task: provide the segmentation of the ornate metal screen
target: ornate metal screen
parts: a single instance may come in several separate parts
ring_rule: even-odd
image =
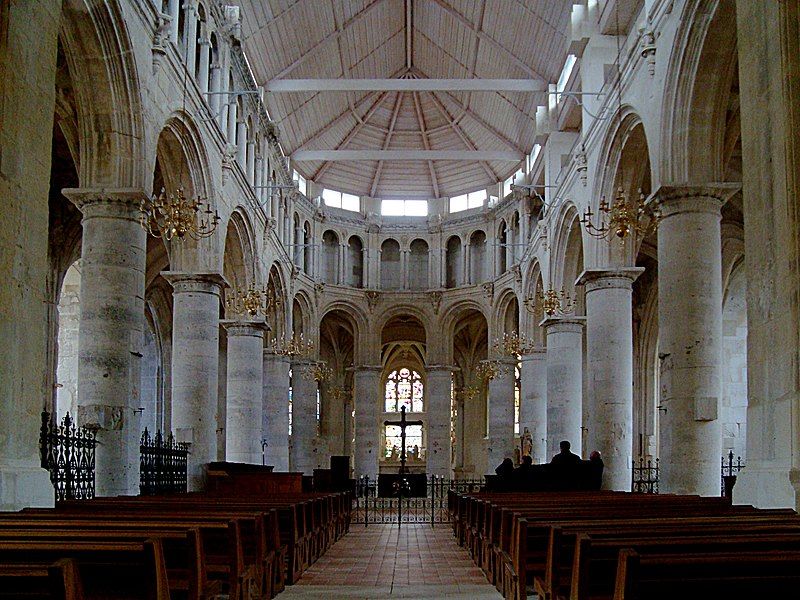
[[[188,444],[175,441],[172,433],[165,439],[159,430],[152,438],[146,427],[140,441],[140,495],[155,495],[181,493],[187,491],[187,468]]]
[[[632,466],[632,482],[631,491],[637,493],[642,493],[659,494],[659,459],[646,459],[639,457],[638,462],[634,460]]]
[[[428,479],[426,497],[411,498],[403,496],[397,497],[378,497],[376,482],[367,477],[359,478],[356,482],[356,493],[353,499],[353,509],[350,524],[364,524],[391,523],[400,525],[404,523],[427,523],[433,525],[450,522],[447,504],[448,489],[463,493],[480,491],[484,484],[482,479],[473,479],[453,480],[431,475]]]
[[[49,471],[55,494],[55,501],[91,499],[95,494],[95,462],[96,432],[77,425],[68,412],[59,425],[46,410],[41,414],[40,445],[41,466]]]

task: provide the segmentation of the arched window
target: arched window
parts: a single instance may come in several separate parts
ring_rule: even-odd
[[[391,372],[387,379],[385,387],[385,412],[401,412],[401,407],[405,406],[407,412],[422,412],[424,388],[421,377],[417,371],[405,367]]]
[[[391,420],[395,420],[402,407],[406,408],[407,413],[421,413],[423,409],[424,385],[420,374],[415,370],[404,367],[391,372],[386,379],[384,412]],[[424,452],[423,425],[409,425],[406,429],[406,442],[405,446],[407,462],[413,463],[424,459]],[[384,441],[384,449],[383,460],[391,462],[400,461],[402,437],[401,427],[395,425],[385,425],[383,433]]]

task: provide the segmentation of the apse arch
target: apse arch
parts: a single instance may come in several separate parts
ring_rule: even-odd
[[[151,170],[142,167],[147,163],[145,153],[146,136],[142,111],[141,86],[135,60],[136,55],[126,25],[125,17],[118,2],[87,2],[83,0],[65,0],[60,35],[69,67],[74,76],[80,137],[79,179],[81,187],[107,185],[146,189]]]
[[[729,87],[737,65],[736,20],[734,3],[715,0],[690,0],[684,7],[673,47],[679,49],[671,54],[665,79],[664,98],[661,127],[661,144],[664,149],[659,180],[669,182],[692,182],[723,181],[722,152],[726,94],[719,93]]]

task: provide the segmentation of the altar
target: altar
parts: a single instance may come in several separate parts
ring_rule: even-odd
[[[417,473],[411,473],[407,472],[403,474],[397,473],[381,473],[378,477],[378,496],[383,498],[392,497],[397,497],[397,490],[401,479],[405,479],[408,483],[408,487],[403,493],[403,497],[412,497],[417,498],[426,497],[427,493],[427,475],[425,472]]]

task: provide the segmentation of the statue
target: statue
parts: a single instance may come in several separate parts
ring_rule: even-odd
[[[392,446],[391,452],[389,458],[392,461],[398,461],[399,459],[399,449],[397,445],[396,444]]]
[[[521,452],[521,457],[527,456],[531,456],[532,450],[532,437],[530,432],[528,428],[524,426],[524,430],[520,440]]]

